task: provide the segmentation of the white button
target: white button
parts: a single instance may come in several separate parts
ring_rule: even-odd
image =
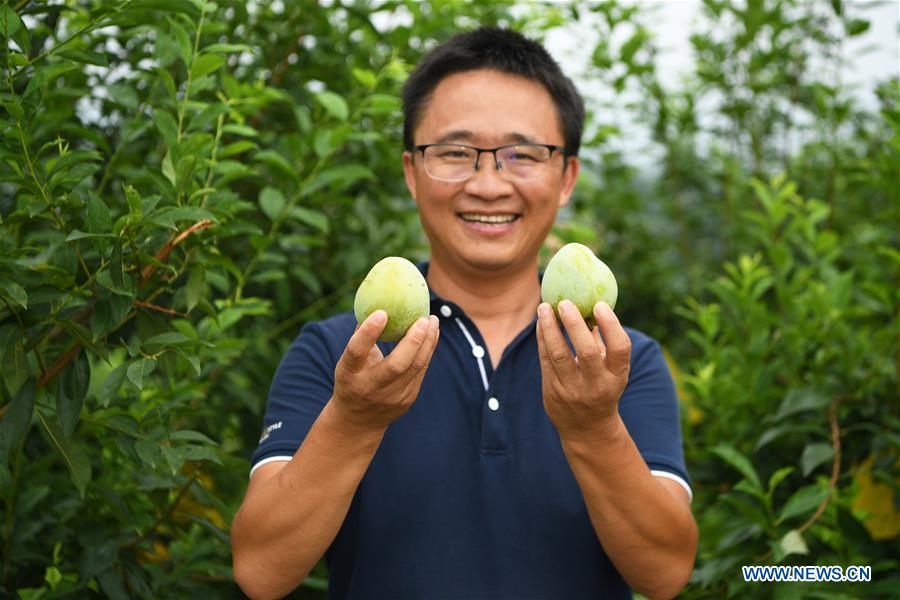
[[[440,309],[441,314],[445,317],[450,317],[452,313],[452,311],[450,307],[446,305],[444,305],[440,307]]]
[[[472,349],[472,354],[477,358],[483,358],[485,354],[485,351],[483,347],[479,346],[474,346]]]
[[[493,397],[489,398],[488,403],[489,408],[493,411],[497,411],[499,408],[499,401],[496,397]]]

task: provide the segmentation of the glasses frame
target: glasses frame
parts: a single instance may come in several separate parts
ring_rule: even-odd
[[[517,143],[507,144],[493,148],[481,148],[466,144],[445,142],[445,143],[424,144],[416,145],[413,148],[422,154],[423,163],[423,167],[428,175],[435,180],[449,182],[461,182],[470,179],[474,173],[478,171],[482,153],[492,153],[495,169],[505,177],[507,172],[503,168],[496,153],[507,148],[523,146],[546,148],[550,153],[547,160],[553,157],[553,152],[558,152],[562,154],[564,158],[569,155],[565,147],[547,144],[529,143]],[[425,151],[429,148],[440,146],[452,146],[470,149],[477,152],[473,167],[466,177],[459,179],[453,179],[439,178],[431,174],[425,166]],[[529,179],[523,179],[525,182]]]

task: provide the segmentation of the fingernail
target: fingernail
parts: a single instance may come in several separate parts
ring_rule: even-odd
[[[380,309],[373,312],[371,316],[372,322],[376,325],[384,325],[387,321],[387,314],[384,310]]]
[[[430,318],[421,317],[416,321],[415,326],[418,330],[426,331],[429,326]]]
[[[546,303],[541,303],[538,307],[538,313],[539,317],[546,317],[551,309],[550,308]]]

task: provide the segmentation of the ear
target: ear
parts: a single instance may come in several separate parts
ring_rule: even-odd
[[[403,154],[403,165],[405,180],[408,189],[412,198],[415,200],[417,199],[415,169],[414,158],[411,152],[405,151]]]
[[[566,167],[562,175],[562,181],[560,182],[559,207],[565,206],[568,203],[576,183],[580,169],[580,161],[576,156],[567,157]]]

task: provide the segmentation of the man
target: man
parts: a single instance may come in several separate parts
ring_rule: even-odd
[[[299,585],[323,554],[330,569],[329,598],[425,599],[585,599],[630,597],[630,587],[650,597],[672,597],[682,589],[691,574],[697,540],[683,458],[674,388],[659,346],[643,334],[622,328],[612,310],[601,302],[593,309],[599,328],[592,333],[570,301],[560,302],[561,328],[549,306],[541,303],[536,257],[560,207],[567,203],[576,182],[584,108],[575,89],[543,47],[513,32],[484,28],[452,38],[423,59],[404,86],[404,172],[431,246],[430,262],[419,265],[430,286],[432,315],[416,323],[398,344],[375,343],[387,316],[378,310],[358,327],[350,313],[305,326],[280,365],[271,388],[263,438],[255,455],[248,492],[232,526],[235,578],[252,598],[279,598]]]

